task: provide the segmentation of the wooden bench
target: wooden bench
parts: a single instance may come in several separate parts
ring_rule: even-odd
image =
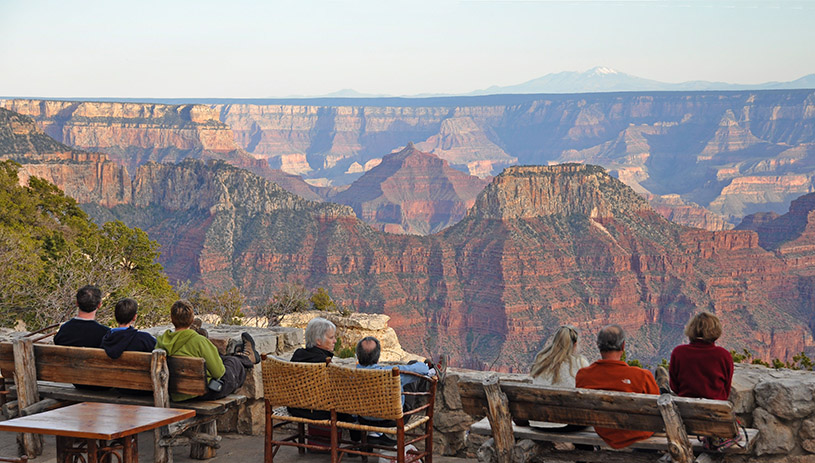
[[[736,436],[740,430],[736,424],[732,404],[726,401],[684,398],[664,394],[660,396],[596,390],[547,387],[512,381],[499,381],[495,375],[484,381],[462,378],[458,384],[463,410],[469,414],[489,418],[472,426],[471,433],[493,435],[496,453],[500,462],[511,459],[516,438],[557,443],[565,442],[599,447],[601,452],[582,450],[551,451],[551,459],[562,461],[591,461],[616,462],[654,461],[654,454],[631,452],[630,448],[668,451],[675,462],[690,463],[695,460],[694,452],[705,454],[700,442],[692,444],[689,435],[722,437],[728,438]],[[591,428],[577,432],[559,432],[513,424],[513,420],[526,420],[655,432],[660,433],[620,450],[611,449]],[[748,453],[749,448],[733,447],[722,450],[727,453]],[[748,442],[752,443],[759,431],[748,428]]]
[[[399,368],[395,367],[390,370],[357,369],[328,364],[286,362],[269,356],[262,361],[266,414],[265,462],[271,463],[281,445],[298,446],[302,454],[306,448],[330,452],[332,463],[338,463],[344,454],[361,455],[366,462],[368,456],[389,458],[399,463],[422,461],[432,463],[432,437],[436,384],[437,380],[410,372],[401,373],[427,379],[431,382],[428,392],[402,392]],[[396,436],[395,456],[387,456],[370,450],[389,450],[385,446],[368,444],[367,431],[380,432]],[[305,443],[304,424],[323,426],[330,428],[330,445]],[[319,420],[291,416],[287,413],[275,412],[275,407],[288,407],[329,411],[329,419]],[[339,421],[338,413],[396,421],[396,427],[375,426]],[[291,422],[298,424],[298,432],[278,440],[274,439],[275,420],[282,423]],[[407,412],[403,412],[402,395],[422,395],[426,400],[423,404]],[[340,439],[342,429],[361,431],[361,442]],[[405,447],[421,442],[425,449],[405,453]]]
[[[168,463],[172,461],[171,446],[190,444],[192,459],[214,458],[221,438],[217,434],[216,419],[231,408],[246,401],[246,397],[234,394],[215,401],[192,400],[180,402],[170,402],[170,392],[201,395],[207,392],[204,360],[200,358],[167,357],[164,350],[155,350],[151,353],[137,352],[126,352],[118,359],[110,359],[102,349],[35,344],[30,339],[22,338],[10,343],[0,343],[0,371],[5,378],[14,378],[15,386],[11,391],[18,400],[4,404],[3,409],[7,417],[29,415],[70,403],[85,402],[99,402],[156,406],[196,410],[195,418],[155,430],[155,462]],[[43,449],[40,436],[24,434],[21,441],[28,456],[39,455]],[[76,389],[72,384],[146,391],[151,391],[153,395],[137,395],[117,389],[101,390]]]

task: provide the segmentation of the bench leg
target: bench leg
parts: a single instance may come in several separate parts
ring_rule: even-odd
[[[173,463],[172,447],[168,445],[161,445],[160,441],[164,438],[162,437],[169,435],[169,427],[164,426],[154,430],[154,463]]]
[[[192,442],[190,450],[190,458],[195,459],[202,460],[214,458],[217,452],[217,448],[202,443]],[[197,432],[215,437],[217,436],[217,428],[216,421],[215,420],[202,424],[197,427]]]

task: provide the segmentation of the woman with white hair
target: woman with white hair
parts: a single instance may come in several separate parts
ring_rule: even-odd
[[[305,335],[306,347],[297,349],[293,354],[291,360],[293,362],[297,362],[316,363],[325,362],[327,358],[333,358],[334,354],[333,350],[336,343],[336,326],[330,321],[321,317],[316,317],[309,322],[305,331]]]
[[[330,321],[320,316],[311,320],[306,327],[305,334],[306,347],[298,349],[292,354],[291,362],[317,363],[325,363],[327,358],[333,358],[334,354],[333,350],[336,343],[336,326]],[[293,416],[310,419],[323,420],[330,419],[330,412],[322,410],[312,410],[288,407],[289,413]],[[355,417],[344,413],[338,413],[337,416],[340,421],[355,422]],[[351,430],[351,439],[358,442],[361,438],[361,431]],[[311,433],[312,426],[309,427]]]

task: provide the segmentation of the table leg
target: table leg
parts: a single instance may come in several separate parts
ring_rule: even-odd
[[[97,443],[95,439],[87,439],[87,458],[88,463],[98,463],[98,454]]]
[[[123,441],[122,459],[122,463],[134,463],[138,462],[138,451],[137,434],[130,436],[126,436]]]
[[[70,438],[62,436],[56,436],[56,463],[66,463],[66,445],[70,442]]]

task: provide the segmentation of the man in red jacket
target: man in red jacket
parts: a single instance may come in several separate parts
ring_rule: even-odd
[[[658,394],[659,390],[652,374],[648,371],[641,368],[631,367],[621,360],[625,347],[625,335],[623,329],[618,325],[610,325],[605,327],[598,333],[597,344],[602,358],[589,366],[578,370],[576,377],[576,387],[583,388],[637,393]],[[625,447],[633,443],[650,437],[654,432],[637,431],[595,427],[597,434],[611,447],[617,449]]]

